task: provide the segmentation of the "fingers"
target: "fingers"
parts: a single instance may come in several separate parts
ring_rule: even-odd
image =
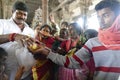
[[[15,39],[15,41],[20,40],[24,40],[33,39],[29,36],[20,34],[16,34]]]
[[[32,44],[36,41],[30,38],[26,38],[25,41],[28,46],[34,45]]]
[[[21,45],[25,47],[25,45],[29,45],[32,44],[32,41],[28,39],[30,38],[24,38],[26,39],[21,39],[19,40],[21,44]]]
[[[24,43],[25,45],[25,40],[24,39],[20,39],[22,40],[19,40],[20,44],[24,47],[25,46]]]
[[[36,41],[32,38],[27,36],[23,36],[23,34],[19,40],[16,40],[23,46],[31,46],[33,43],[34,42]]]
[[[24,66],[20,66],[18,70],[18,71],[23,72],[24,72],[25,67]]]
[[[20,66],[17,71],[15,78],[15,80],[20,80],[24,72],[25,68],[24,66]]]
[[[19,75],[22,75],[24,73],[25,69],[25,67],[24,66],[20,66],[17,71]]]

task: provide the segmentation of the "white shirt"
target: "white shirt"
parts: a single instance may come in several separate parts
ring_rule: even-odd
[[[21,30],[18,26],[13,20],[12,18],[10,19],[0,19],[0,34],[6,34],[13,33],[17,33],[27,35],[33,37],[34,37],[34,30],[32,30],[25,22],[24,24],[25,26],[22,32]]]
[[[20,64],[18,63],[22,61],[18,61],[17,57],[18,59],[18,57],[16,53],[17,50],[21,48],[16,46],[20,46],[21,45],[17,45],[16,42],[6,42],[8,43],[1,44],[0,47],[4,48],[8,53],[8,57],[6,61],[7,70],[6,68],[7,71],[6,71],[9,77],[9,80],[14,80],[14,79],[17,69],[19,66]],[[35,37],[34,33],[34,29],[33,31],[25,22],[24,24],[25,26],[22,32],[21,30],[13,20],[12,18],[10,19],[0,19],[0,35],[5,34],[13,33],[17,33],[27,35],[33,37]],[[29,53],[28,56],[25,56],[23,59],[23,61],[25,61],[28,59],[26,58],[25,57],[32,57]],[[30,68],[33,64],[31,63],[35,62],[33,60],[33,57],[31,60],[33,61],[27,65],[27,68],[29,64]],[[28,71],[29,72],[25,72],[27,73],[23,75],[23,78],[27,76],[30,72]],[[23,51],[22,51],[23,53],[25,52]]]

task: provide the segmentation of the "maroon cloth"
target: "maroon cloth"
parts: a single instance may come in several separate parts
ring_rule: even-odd
[[[38,60],[39,63],[37,64],[41,64],[40,61],[43,60],[46,62],[43,64],[41,65],[43,66],[33,67],[36,68],[37,72],[36,70],[38,76],[38,80],[41,80],[44,75],[48,72],[50,73],[50,74],[47,79],[48,80],[53,80],[54,78],[54,71],[53,71],[55,64],[51,61],[43,57],[45,56],[41,55],[38,54],[37,57],[39,55],[40,56]],[[50,37],[49,37],[42,39],[42,41],[41,42],[45,44],[48,48],[52,48],[52,45],[54,42],[55,41],[54,38]],[[42,57],[42,58],[41,59],[41,57]]]
[[[55,42],[54,38],[50,37],[46,37],[48,38],[43,38],[42,41],[48,48],[52,48],[52,44]]]
[[[67,52],[70,50],[71,40],[64,40],[66,41],[62,41],[60,45],[60,47],[66,51]]]
[[[67,52],[71,49],[75,47],[76,47],[77,43],[76,39],[75,41],[70,40],[72,39],[67,39],[69,40],[62,41],[60,45],[61,49],[62,48]]]

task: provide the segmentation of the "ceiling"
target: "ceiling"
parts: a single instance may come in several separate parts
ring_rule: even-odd
[[[80,16],[84,15],[88,15],[94,12],[94,5],[100,1],[102,0],[48,0],[48,15],[50,14],[54,14],[55,18],[57,22],[64,21],[64,20],[67,21],[71,21],[76,19]],[[25,2],[28,6],[29,10],[29,13],[27,22],[30,24],[32,23],[33,19],[34,15],[35,17],[35,12],[39,7],[42,8],[42,0],[0,0],[1,1],[1,5],[2,7],[0,8],[4,10],[1,10],[1,15],[3,12],[3,18],[9,18],[11,15],[11,10],[12,6],[15,1],[21,1]]]
[[[48,15],[52,13],[52,15],[53,13],[55,17],[57,22],[60,22],[62,19],[62,21],[66,20],[67,21],[71,21],[75,19],[79,16],[81,16],[85,14],[87,13],[88,15],[94,12],[94,5],[100,1],[102,0],[48,0]],[[39,8],[39,7],[42,8],[42,0],[24,0],[28,6],[30,11],[28,17],[28,22],[32,21],[33,17],[35,14],[35,10]],[[85,12],[86,9],[86,13]]]

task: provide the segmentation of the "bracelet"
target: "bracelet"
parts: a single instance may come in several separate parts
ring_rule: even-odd
[[[16,33],[11,33],[13,34],[9,34],[9,41],[12,41],[12,43],[15,39]]]

